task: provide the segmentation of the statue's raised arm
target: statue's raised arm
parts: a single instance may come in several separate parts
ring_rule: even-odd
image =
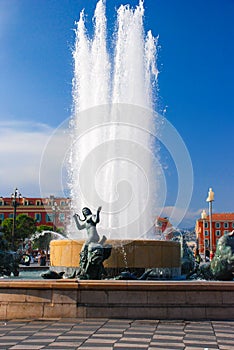
[[[96,224],[100,222],[100,212],[102,208],[101,205],[99,208],[98,206],[97,212],[95,217],[94,215],[94,221]]]
[[[77,227],[79,231],[80,230],[85,229],[86,226],[85,223],[86,220],[81,220],[80,216],[78,214],[74,214],[73,216]]]

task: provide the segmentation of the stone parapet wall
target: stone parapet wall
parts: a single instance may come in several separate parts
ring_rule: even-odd
[[[95,317],[118,318],[157,319],[210,319],[229,320],[234,319],[234,282],[175,281],[117,281],[113,280],[91,281],[62,280],[40,281],[0,281],[0,319],[4,320],[11,319],[29,318],[33,319],[38,318],[91,318]]]

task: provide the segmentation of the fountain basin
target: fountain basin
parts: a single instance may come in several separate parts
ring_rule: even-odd
[[[167,270],[167,274],[171,277],[176,277],[180,275],[180,268],[181,264],[180,257],[180,242],[149,240],[108,240],[105,244],[110,244],[112,247],[111,257],[104,261],[104,265],[107,271],[113,270],[115,271],[123,269],[145,269],[152,268],[156,269]],[[52,269],[58,272],[63,271],[67,273],[71,273],[79,266],[80,252],[85,241],[83,240],[53,240],[50,245],[50,264]]]

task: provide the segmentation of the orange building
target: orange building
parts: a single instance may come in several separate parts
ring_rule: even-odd
[[[203,215],[203,218],[198,219],[196,222],[196,236],[200,253],[204,253],[204,246],[208,250],[216,251],[217,242],[219,238],[225,234],[234,230],[234,213],[212,213],[212,249],[210,249],[210,219],[209,215]]]
[[[52,230],[64,229],[69,219],[70,211],[70,198],[58,198],[51,195],[49,198],[31,198],[25,197],[17,199],[17,208],[16,215],[25,214],[32,218],[36,220],[36,226],[45,225],[50,226]],[[8,197],[0,197],[0,226],[4,219],[9,218],[13,218],[13,214],[14,210],[12,202],[12,198]]]

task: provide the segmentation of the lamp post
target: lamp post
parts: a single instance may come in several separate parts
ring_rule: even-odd
[[[12,248],[14,251],[15,230],[16,232],[16,218],[17,212],[16,214],[17,208],[18,205],[19,207],[20,203],[20,199],[22,198],[21,194],[17,188],[16,187],[14,191],[11,195],[12,203],[13,209],[14,207],[13,213],[13,217],[12,234]]]
[[[205,210],[203,210],[201,214],[201,218],[203,221],[203,234],[204,250],[204,259],[206,255],[205,254],[206,250],[206,246],[205,233],[205,221],[207,218],[207,214]]]
[[[206,200],[209,204],[209,210],[210,232],[210,260],[212,259],[213,255],[213,248],[212,231],[212,203],[214,200],[214,191],[213,193],[212,188],[209,188],[208,196]]]

